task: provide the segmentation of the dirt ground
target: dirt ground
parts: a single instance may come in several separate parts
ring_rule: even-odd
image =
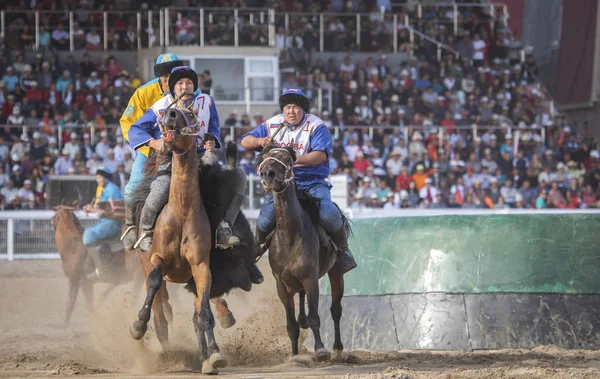
[[[87,311],[82,297],[78,299],[71,325],[66,328],[61,325],[66,300],[67,286],[59,261],[19,261],[15,262],[0,262],[0,378],[52,378],[70,376],[85,378],[137,378],[150,376],[160,378],[184,378],[199,375],[199,363],[195,357],[196,342],[191,321],[193,297],[178,285],[169,285],[174,314],[174,324],[170,329],[171,347],[167,353],[162,352],[152,330],[152,321],[146,337],[140,342],[132,340],[127,331],[142,303],[142,293],[131,294],[131,283],[118,287],[102,304],[96,304],[93,314]],[[304,350],[301,362],[288,362],[289,345],[282,306],[278,301],[270,272],[263,263],[262,270],[268,280],[248,293],[234,292],[226,298],[239,323],[230,329],[215,328],[222,353],[230,360],[230,367],[221,371],[220,376],[227,378],[397,378],[407,379],[430,378],[480,378],[484,379],[519,378],[600,378],[600,351],[563,350],[552,347],[542,347],[531,350],[510,350],[479,352],[451,352],[409,351],[389,352],[355,351],[345,352],[341,360],[324,363],[314,363],[308,351]],[[98,295],[105,286],[100,283],[95,290]]]

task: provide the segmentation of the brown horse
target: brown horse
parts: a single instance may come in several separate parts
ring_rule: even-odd
[[[197,144],[198,122],[196,115],[191,110],[176,108],[166,109],[159,121],[164,134],[164,148],[173,154],[172,159],[171,179],[168,202],[161,212],[156,222],[151,252],[139,252],[146,278],[148,293],[137,320],[130,326],[130,334],[135,339],[141,339],[145,334],[152,310],[154,314],[154,322],[157,336],[164,350],[168,343],[168,327],[162,307],[155,302],[155,296],[161,301],[162,294],[158,290],[166,285],[163,279],[177,283],[186,283],[193,279],[196,297],[194,305],[193,324],[198,339],[200,360],[203,362],[202,373],[218,373],[218,368],[227,367],[227,361],[220,353],[214,334],[214,320],[209,301],[211,290],[210,256],[212,243],[211,225],[201,197],[199,185],[199,166],[196,148]]]
[[[335,339],[333,347],[336,354],[340,355],[343,349],[340,334],[340,321],[342,313],[341,302],[344,290],[343,275],[332,246],[324,232],[318,228],[318,206],[316,200],[303,195],[303,205],[300,201],[293,178],[293,165],[296,159],[295,151],[290,148],[283,148],[272,145],[263,150],[257,160],[261,182],[266,191],[272,192],[276,217],[276,225],[274,233],[269,244],[269,262],[276,281],[277,293],[286,310],[287,328],[291,343],[293,357],[298,354],[299,328],[311,327],[314,337],[315,359],[320,360],[330,359],[331,355],[324,347],[320,334],[320,319],[318,313],[319,289],[319,279],[327,272],[331,286],[332,303],[330,308],[335,328]],[[295,314],[294,296],[299,293],[299,315],[297,320]],[[304,307],[305,295],[308,303],[308,317],[306,316]],[[344,218],[345,227],[349,228],[348,221]]]
[[[51,220],[55,235],[55,243],[61,258],[63,270],[69,281],[69,292],[64,322],[68,326],[80,288],[83,293],[88,309],[92,310],[94,301],[93,290],[94,280],[88,278],[88,275],[94,272],[94,264],[82,242],[83,228],[74,213],[75,207],[60,206],[53,209],[57,212]],[[141,277],[136,277],[135,262],[131,254],[122,252],[114,254],[113,260],[117,260],[113,266],[120,267],[111,276],[111,282],[100,298],[105,298],[116,286],[134,278],[134,288],[139,288],[141,284]],[[114,216],[117,221],[121,217],[117,214],[113,215],[106,213],[108,217]]]

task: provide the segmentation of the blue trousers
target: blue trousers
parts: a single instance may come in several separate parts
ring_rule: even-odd
[[[130,203],[133,201],[133,195],[137,187],[143,182],[144,178],[144,169],[145,165],[149,158],[145,156],[142,153],[138,152],[134,161],[130,175],[129,181],[125,188],[124,199],[127,204],[132,206],[135,205]]]
[[[320,224],[328,233],[334,233],[342,229],[343,223],[340,212],[331,200],[330,187],[324,183],[313,183],[307,187],[299,186],[301,190],[307,191],[312,196],[320,199],[320,207],[319,212],[320,220]],[[259,228],[262,232],[268,233],[275,228],[275,214],[273,197],[271,195],[267,200],[258,215],[257,224]]]
[[[116,236],[120,235],[121,230],[121,226],[119,222],[115,220],[108,219],[102,218],[104,219],[100,219],[98,223],[92,227],[85,229],[83,234],[82,241],[85,246],[92,245],[98,242],[107,238]]]

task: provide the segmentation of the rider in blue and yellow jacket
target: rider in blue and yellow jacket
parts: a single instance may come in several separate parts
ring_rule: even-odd
[[[103,217],[103,211],[97,205],[97,203],[124,200],[119,187],[112,182],[113,174],[108,168],[99,168],[96,172],[96,180],[100,194],[94,200],[91,204],[84,206],[84,211],[94,213],[98,213],[100,220],[93,226],[84,230],[82,238],[82,241],[93,261],[96,267],[96,275],[101,278],[102,261],[101,252],[99,248],[100,242],[110,238],[119,236],[121,229],[121,224],[117,221],[113,219]]]
[[[121,129],[124,139],[129,142],[129,131],[131,127],[137,120],[141,118],[150,107],[164,96],[169,90],[168,82],[171,71],[174,67],[182,66],[183,62],[174,54],[170,53],[166,53],[160,55],[157,59],[154,68],[154,73],[156,77],[138,88],[131,98],[120,120]],[[133,197],[135,190],[142,182],[144,177],[143,172],[144,167],[152,151],[151,146],[145,146],[137,150],[129,181],[125,189],[126,225],[129,226],[121,238],[124,242],[124,246],[129,249],[132,248],[137,239],[137,232],[134,222],[135,205]]]

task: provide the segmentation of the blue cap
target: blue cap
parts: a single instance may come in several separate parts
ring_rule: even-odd
[[[306,98],[306,96],[301,89],[286,89],[282,92],[282,96],[290,94],[298,95],[302,96]]]
[[[156,64],[160,64],[169,62],[173,61],[177,61],[181,59],[176,55],[172,53],[166,53],[164,54],[159,55],[155,63]]]
[[[178,66],[182,66],[183,62],[173,53],[166,53],[158,56],[156,63],[154,66],[154,72],[156,77],[164,75],[169,75],[172,68]]]

